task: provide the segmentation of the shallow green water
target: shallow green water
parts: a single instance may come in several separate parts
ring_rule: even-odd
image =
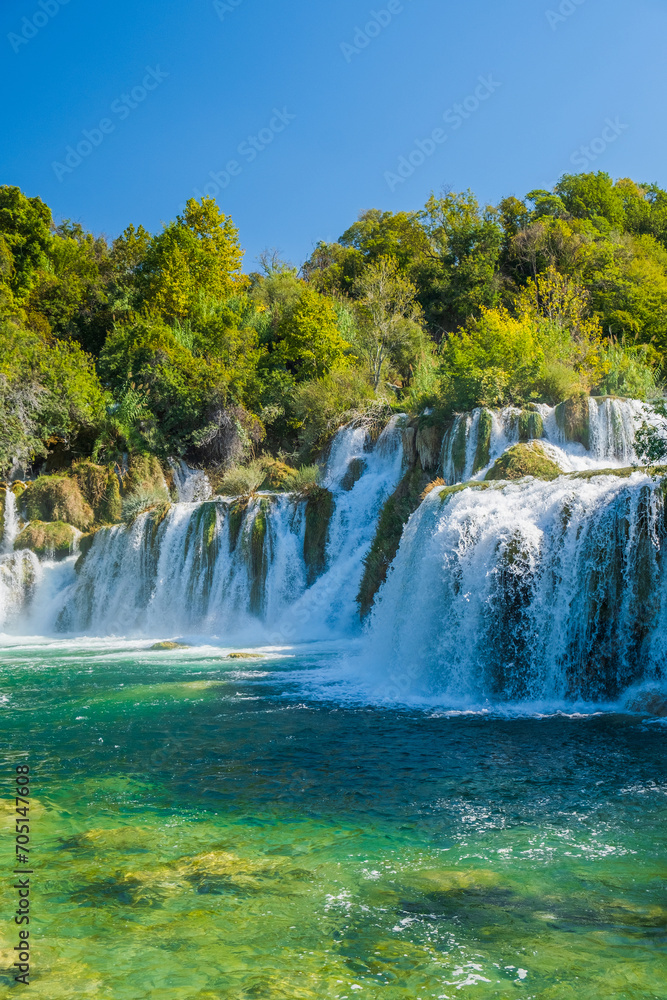
[[[666,997],[667,790],[663,724],[634,716],[506,718],[369,708],[325,701],[313,679],[322,651],[283,659],[231,661],[212,650],[157,654],[134,643],[18,646],[0,651],[3,772],[11,777],[16,763],[30,762],[36,801],[32,814],[35,877],[31,931],[36,941],[30,997],[177,1000],[296,998],[538,997],[551,1000]],[[0,929],[0,993],[19,995],[8,969],[15,935],[7,919]],[[15,904],[11,881],[2,879],[3,913],[12,914]],[[13,804],[5,799],[5,817],[13,825]]]

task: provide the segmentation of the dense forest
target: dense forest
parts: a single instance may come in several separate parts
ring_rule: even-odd
[[[190,200],[183,214],[154,234],[132,224],[112,242],[69,221],[55,224],[48,206],[13,187],[0,187],[0,476],[107,469],[122,476],[133,463],[180,458],[207,470],[219,487],[240,482],[238,493],[265,485],[292,487],[312,475],[312,462],[338,426],[355,415],[399,411],[447,415],[480,406],[558,402],[582,394],[659,398],[667,371],[667,191],[598,173],[563,176],[553,191],[536,190],[483,208],[471,192],[433,194],[420,212],[365,211],[335,243],[320,243],[300,268],[266,251],[256,272],[243,273],[243,250],[237,228],[212,199]],[[144,485],[133,510],[153,502]]]

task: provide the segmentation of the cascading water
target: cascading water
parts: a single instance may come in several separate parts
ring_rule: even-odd
[[[487,701],[548,701],[614,698],[636,680],[663,677],[667,599],[664,570],[665,508],[662,487],[640,472],[626,479],[604,475],[582,480],[563,478],[548,484],[535,481],[470,488],[454,494],[443,488],[433,491],[407,525],[398,555],[370,621],[363,662],[374,691],[391,700],[432,699],[460,706]]]
[[[448,485],[483,478],[491,466],[507,449],[521,440],[540,440],[548,455],[566,472],[605,467],[618,468],[639,464],[634,448],[635,435],[644,420],[667,435],[667,422],[651,408],[635,400],[611,398],[590,398],[586,403],[582,428],[584,441],[569,439],[559,419],[559,408],[540,404],[527,411],[512,407],[496,410],[480,409],[455,417],[444,437],[441,462],[442,476]]]
[[[41,569],[38,558],[29,551],[14,552],[14,544],[19,533],[20,523],[16,498],[12,489],[8,488],[3,492],[4,502],[3,507],[4,511],[0,547],[0,628],[4,628],[14,622],[20,614],[26,600],[32,593],[41,574]]]
[[[15,495],[11,489],[6,489],[4,496],[4,517],[2,539],[0,546],[0,554],[5,554],[12,553],[14,548],[14,544],[19,532],[19,522],[18,509]]]
[[[188,503],[207,500],[212,496],[213,491],[206,473],[201,470],[191,468],[183,460],[170,462],[175,490],[178,503]]]
[[[375,443],[367,425],[345,427],[334,439],[322,486],[308,497],[261,494],[247,501],[220,498],[203,503],[175,503],[165,515],[141,514],[131,526],[117,526],[99,531],[77,577],[65,590],[57,616],[46,621],[37,600],[29,630],[106,634],[202,633],[243,641],[280,642],[345,635],[358,624],[356,600],[365,555],[371,544],[381,508],[400,480],[403,458],[401,433],[394,417]]]
[[[661,485],[641,472],[620,476],[594,474],[598,470],[637,464],[633,436],[644,419],[666,434],[665,420],[635,400],[600,399],[578,402],[579,425],[557,408],[481,410],[455,418],[445,431],[441,459],[445,482],[481,481],[457,493],[435,488],[407,523],[396,558],[362,632],[356,598],[382,508],[409,467],[404,418],[394,417],[377,439],[362,422],[343,427],[334,438],[320,487],[304,495],[260,494],[248,499],[210,498],[206,477],[180,465],[172,470],[180,502],[139,516],[132,524],[100,529],[75,570],[77,555],[56,564],[11,551],[19,524],[15,497],[7,495],[0,561],[0,628],[20,633],[146,636],[201,635],[229,642],[281,645],[309,640],[362,636],[363,655],[355,664],[355,677],[379,696],[394,700],[431,699],[456,704],[613,698],[636,681],[662,677],[667,606],[663,569],[664,503]],[[535,438],[568,475],[551,482],[481,483],[486,471],[509,446]]]

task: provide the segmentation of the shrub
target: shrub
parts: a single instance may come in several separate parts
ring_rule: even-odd
[[[249,496],[257,492],[262,486],[267,476],[266,464],[261,460],[256,460],[245,466],[234,466],[215,478],[213,484],[215,492],[224,496]]]
[[[320,469],[317,465],[311,465],[307,466],[302,466],[297,470],[292,470],[291,474],[286,477],[284,481],[284,488],[290,492],[306,493],[319,486],[321,474]]]
[[[643,400],[649,399],[660,394],[662,387],[657,375],[661,358],[651,345],[627,345],[612,338],[605,346],[605,354],[609,369],[596,388],[601,395],[625,396]]]
[[[122,500],[122,520],[127,523],[131,522],[142,513],[161,506],[166,508],[170,500],[166,488],[158,489],[139,486]]]
[[[304,382],[295,390],[294,405],[295,413],[301,424],[300,439],[301,448],[305,455],[310,455],[323,446],[331,435],[343,424],[374,400],[374,394],[365,376],[358,368],[348,366],[338,368],[321,378]]]

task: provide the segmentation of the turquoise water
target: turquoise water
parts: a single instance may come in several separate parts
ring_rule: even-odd
[[[192,1000],[223,998],[542,998],[551,1000],[666,997],[667,787],[663,722],[647,716],[603,712],[516,717],[379,707],[335,699],[321,672],[336,673],[337,651],[323,647],[270,653],[262,659],[230,660],[220,648],[151,652],[148,643],[24,641],[0,649],[3,772],[11,776],[17,763],[29,762],[33,778],[33,997]],[[12,997],[13,926],[5,919],[0,930],[0,988]],[[3,913],[13,913],[14,895],[8,878],[2,879]],[[4,814],[13,828],[13,804],[5,797]]]

